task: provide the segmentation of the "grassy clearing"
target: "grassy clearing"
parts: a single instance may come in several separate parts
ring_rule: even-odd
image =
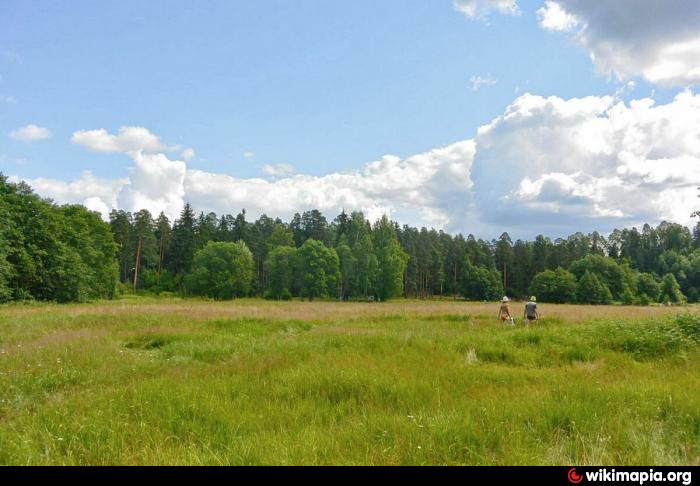
[[[700,310],[696,308],[648,308],[544,306],[544,318],[537,327],[512,329],[495,322],[497,305],[456,302],[400,302],[385,304],[270,302],[247,300],[231,303],[146,299],[84,305],[37,305],[0,307],[0,464],[658,464],[700,464]]]

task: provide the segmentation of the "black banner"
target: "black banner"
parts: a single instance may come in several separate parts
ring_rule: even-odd
[[[309,467],[291,466],[269,467],[264,466],[238,467],[181,467],[175,466],[153,467],[140,466],[126,467],[109,466],[97,467],[12,467],[0,467],[0,480],[7,480],[13,477],[24,480],[43,477],[53,480],[67,479],[74,480],[139,480],[168,479],[197,482],[216,479],[230,480],[269,480],[282,479],[286,481],[297,479],[342,482],[355,482],[359,480],[392,480],[425,481],[446,480],[477,484],[486,484],[496,481],[502,484],[515,484],[532,482],[544,485],[584,485],[591,484],[648,485],[663,484],[671,486],[676,484],[686,486],[693,484],[693,478],[700,484],[700,467],[672,466],[636,466],[632,467],[614,466],[557,467],[513,466],[465,467],[415,466],[405,467],[329,466]]]

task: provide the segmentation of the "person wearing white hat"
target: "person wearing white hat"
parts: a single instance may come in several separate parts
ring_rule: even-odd
[[[513,324],[513,319],[510,312],[508,304],[509,300],[508,297],[504,296],[501,302],[501,305],[499,309],[499,319],[504,323],[507,321]]]
[[[525,308],[523,315],[523,319],[527,319],[527,323],[533,323],[539,319],[539,313],[537,307],[536,296],[531,296],[529,301],[526,303]]]

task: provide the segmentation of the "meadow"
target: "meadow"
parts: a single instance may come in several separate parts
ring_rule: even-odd
[[[457,301],[399,301],[386,303],[274,302],[253,299],[219,302],[157,298],[136,298],[89,304],[15,304],[0,307],[0,464],[635,464],[700,465],[700,306],[650,307],[542,305],[543,318],[535,326],[503,326],[496,319],[498,305]]]

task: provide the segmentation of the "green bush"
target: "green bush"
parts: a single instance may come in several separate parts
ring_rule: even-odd
[[[637,359],[648,359],[670,355],[681,349],[689,349],[695,346],[700,340],[700,316],[688,315],[674,316],[664,319],[654,319],[639,321],[615,321],[596,328],[595,342],[601,347],[633,354]]]
[[[579,303],[592,304],[608,304],[612,299],[611,293],[607,286],[599,280],[595,274],[587,270],[578,282],[576,293],[576,298]]]
[[[624,305],[633,305],[639,302],[638,301],[638,300],[633,293],[629,288],[630,287],[626,287],[621,296],[621,300]]]
[[[659,298],[659,302],[666,303],[686,303],[686,298],[681,291],[680,287],[674,275],[669,273],[665,275],[661,282]]]
[[[534,277],[530,287],[530,293],[537,296],[540,301],[544,302],[561,303],[570,302],[574,299],[576,290],[576,280],[575,275],[560,267],[555,271],[547,270],[538,274]]]
[[[210,242],[194,255],[192,272],[186,277],[185,282],[188,291],[195,295],[199,295],[221,300],[245,296],[249,293],[253,273],[254,265],[252,254],[244,242],[240,241],[236,243],[226,242]]]

